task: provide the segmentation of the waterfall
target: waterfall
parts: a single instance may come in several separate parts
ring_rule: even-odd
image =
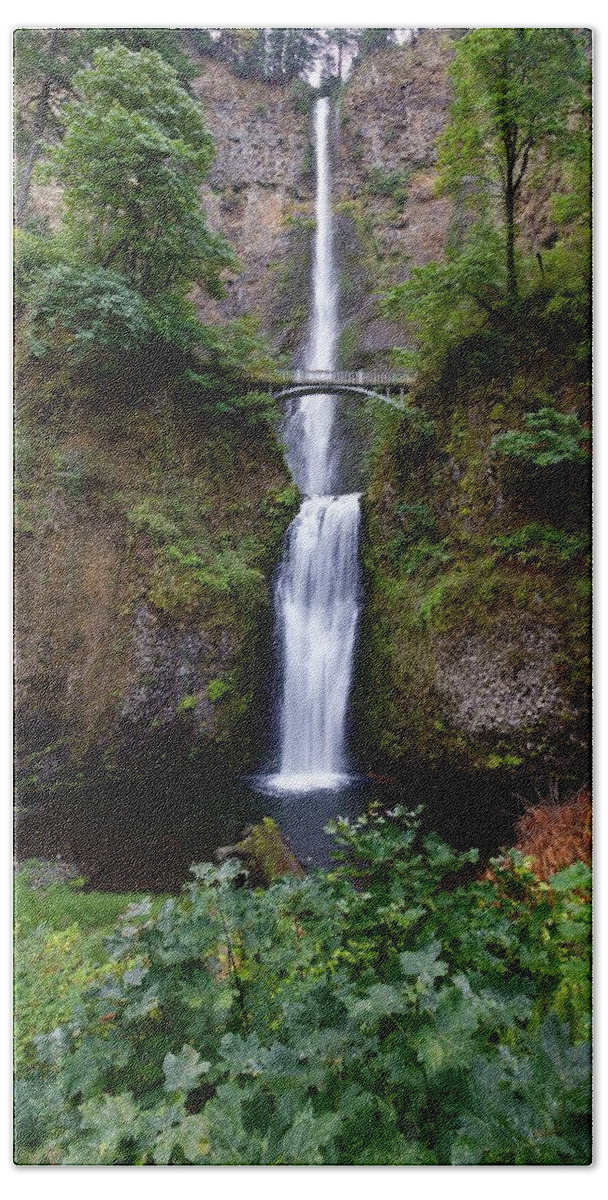
[[[284,435],[290,469],[305,498],[287,536],[285,552],[276,583],[275,603],[282,648],[282,690],[280,704],[280,768],[270,781],[279,790],[302,791],[338,786],[348,772],[346,725],[358,613],[359,570],[358,547],[360,511],[358,494],[335,494],[339,465],[337,448],[332,442],[335,396],[312,394],[299,400],[286,420]],[[307,369],[333,370],[336,364],[338,283],[333,258],[329,137],[329,99],[321,98],[315,104],[315,138],[317,173],[316,222],[312,285],[313,310],[306,359]]]

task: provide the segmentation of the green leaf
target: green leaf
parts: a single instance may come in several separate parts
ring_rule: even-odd
[[[591,868],[583,862],[577,862],[563,869],[556,874],[550,877],[549,882],[552,890],[560,894],[578,890],[587,893],[591,891],[592,875]]]
[[[417,951],[403,951],[399,956],[402,973],[407,976],[418,976],[426,982],[432,983],[435,978],[446,974],[448,967],[443,961],[437,961],[442,947],[439,941],[434,940],[425,947]]]
[[[378,1019],[386,1015],[406,1012],[409,1006],[406,998],[398,988],[387,984],[374,984],[363,997],[350,1001],[348,1007],[350,1015],[355,1018],[373,1018]]]
[[[199,1053],[192,1046],[185,1044],[177,1055],[168,1052],[163,1061],[163,1071],[165,1079],[164,1087],[167,1092],[183,1091],[188,1092],[197,1086],[200,1076],[208,1072],[211,1066],[210,1062],[201,1060]]]

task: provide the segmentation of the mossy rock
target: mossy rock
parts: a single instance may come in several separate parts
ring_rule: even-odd
[[[265,816],[261,822],[247,829],[242,840],[234,846],[223,847],[217,850],[215,857],[220,861],[233,856],[242,859],[254,886],[267,886],[274,880],[288,874],[300,879],[306,878],[306,871],[289,846],[275,821],[271,818]]]

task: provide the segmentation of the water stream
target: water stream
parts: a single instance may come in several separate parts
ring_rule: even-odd
[[[339,787],[348,777],[346,727],[358,615],[359,583],[358,549],[360,510],[358,493],[338,494],[339,445],[334,433],[336,396],[313,394],[300,398],[286,418],[284,436],[290,469],[305,498],[287,536],[284,559],[277,577],[275,602],[282,653],[282,682],[280,704],[280,769],[267,781],[274,789],[291,793]],[[329,135],[330,104],[326,97],[315,102],[315,144],[317,169],[316,220],[312,286],[313,312],[305,365],[310,370],[335,370],[338,333],[338,282],[333,253]]]

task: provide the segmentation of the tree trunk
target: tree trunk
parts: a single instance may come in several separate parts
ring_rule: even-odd
[[[507,293],[510,299],[515,300],[518,294],[518,290],[515,263],[515,192],[512,166],[508,166],[505,195],[506,234]]]
[[[22,172],[17,188],[15,208],[15,222],[17,226],[21,226],[24,220],[29,198],[33,170],[39,155],[41,139],[46,125],[49,105],[51,82],[50,77],[46,76],[37,103],[32,136],[32,141],[26,156]]]
[[[34,167],[39,156],[41,140],[45,130],[49,111],[52,83],[52,75],[47,73],[43,78],[41,90],[37,102],[32,133],[32,140],[24,162],[23,170],[16,188],[15,213],[15,222],[17,226],[21,226],[24,220],[30,193],[31,183]],[[56,53],[59,30],[55,29],[51,31],[46,54],[52,56]]]

